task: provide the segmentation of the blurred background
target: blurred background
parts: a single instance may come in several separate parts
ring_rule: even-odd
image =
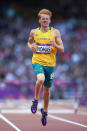
[[[30,30],[39,26],[38,21],[37,14],[40,10],[41,9],[45,8],[50,9],[53,13],[53,15],[51,25],[55,28],[59,29],[63,42],[65,50],[64,54],[57,53],[57,64],[55,68],[55,76],[53,84],[51,90],[51,99],[53,100],[78,99],[79,101],[79,105],[83,105],[87,106],[87,50],[87,1],[85,0],[35,0],[37,1],[31,0],[27,0],[23,1],[19,0],[12,0],[14,1],[9,0],[5,1],[3,0],[0,4],[0,101],[13,100],[27,99],[28,100],[33,98],[36,78],[32,68],[32,64],[31,60],[32,56],[32,51],[28,48],[27,44],[29,37]],[[42,97],[42,91],[40,97],[41,99]]]

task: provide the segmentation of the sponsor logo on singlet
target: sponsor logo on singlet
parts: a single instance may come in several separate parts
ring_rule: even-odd
[[[36,53],[43,54],[50,54],[50,44],[37,44],[37,48]]]
[[[37,38],[37,40],[50,40],[50,38]]]

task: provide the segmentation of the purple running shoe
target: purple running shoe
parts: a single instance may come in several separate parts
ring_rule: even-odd
[[[32,102],[31,111],[34,115],[37,111],[38,100],[33,99],[35,100],[33,101]]]
[[[47,112],[44,112],[43,108],[41,108],[41,112],[42,116],[41,121],[43,126],[46,126],[47,122],[47,114],[48,116]]]

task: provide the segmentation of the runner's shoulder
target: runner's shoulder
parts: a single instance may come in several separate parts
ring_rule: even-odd
[[[31,33],[29,34],[34,36],[36,29],[32,29],[30,32]]]
[[[58,29],[54,28],[53,29],[54,36],[60,36],[60,31]]]
[[[59,35],[60,31],[58,29],[54,28],[53,27],[53,32],[56,33],[58,33]]]

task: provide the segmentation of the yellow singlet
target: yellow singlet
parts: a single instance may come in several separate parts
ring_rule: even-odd
[[[41,32],[40,28],[37,28],[35,32],[34,40],[37,47],[38,48],[34,51],[32,59],[32,64],[37,63],[42,64],[40,65],[54,67],[56,64],[56,55],[57,49],[55,47],[51,46],[50,41],[50,40],[54,40],[55,42],[55,38],[53,32],[53,27],[52,27],[50,28],[49,28],[48,32],[44,33]]]

